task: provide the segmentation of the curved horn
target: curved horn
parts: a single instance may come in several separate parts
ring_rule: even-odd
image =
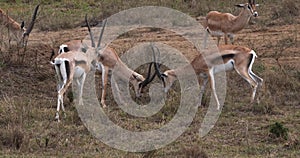
[[[150,48],[152,48],[154,60],[155,72],[157,73],[155,73],[160,79],[163,83],[163,84],[165,88],[165,81],[163,75],[162,76],[163,72],[162,74],[160,70],[160,65],[158,64],[156,60],[155,53],[153,46]],[[160,52],[159,49],[155,46],[155,47],[158,51],[158,52],[160,56]]]
[[[90,36],[92,47],[95,47],[94,36],[92,31],[91,30],[90,25],[87,19],[87,13],[85,16],[85,21],[87,25]]]
[[[142,81],[139,85],[140,88],[144,88],[146,86],[154,79],[155,75],[155,74],[150,77],[152,65],[153,65],[153,62],[151,62],[148,69],[148,73],[146,78],[143,82]]]
[[[106,18],[103,23],[102,29],[100,34],[99,41],[98,40],[97,48],[99,48],[101,43],[102,38],[106,24],[107,20]]]
[[[26,31],[25,33],[24,31],[23,38],[25,36],[29,36],[29,35],[33,28],[35,23],[36,17],[39,7],[39,6],[38,4],[35,8],[34,12],[32,16],[32,19]]]

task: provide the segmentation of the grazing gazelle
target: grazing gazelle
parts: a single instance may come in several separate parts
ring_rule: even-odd
[[[205,25],[203,26],[207,29],[206,30],[204,45],[206,48],[206,42],[208,34],[208,33],[212,35],[213,36],[217,37],[218,41],[218,46],[221,37],[224,36],[225,44],[228,44],[227,39],[228,35],[230,38],[231,44],[233,44],[234,40],[233,38],[235,33],[243,29],[248,23],[252,15],[253,16],[257,18],[258,14],[255,7],[259,5],[255,3],[255,0],[249,0],[248,3],[234,5],[241,8],[243,8],[242,9],[238,16],[235,16],[229,13],[223,13],[216,11],[211,11],[207,14],[206,19]]]
[[[217,109],[220,110],[220,105],[216,91],[215,87],[215,83],[214,74],[215,74],[224,70],[227,71],[234,70],[244,79],[252,86],[252,91],[251,104],[254,101],[257,88],[262,86],[263,79],[258,76],[252,72],[252,66],[254,62],[256,57],[257,57],[255,52],[247,47],[231,45],[223,45],[219,46],[220,56],[214,56],[205,58],[200,54],[194,58],[194,60],[190,63],[197,75],[204,78],[203,84],[201,88],[201,94],[205,89],[208,79],[210,79],[211,86],[213,93],[215,99],[217,103]],[[186,67],[182,67],[175,69],[168,70],[163,73],[161,73],[159,69],[155,66],[157,74],[164,84],[164,89],[166,93],[169,90],[179,74],[186,74]],[[225,63],[223,65],[219,65],[214,63],[221,62]],[[198,104],[201,105],[201,103]]]
[[[26,46],[27,44],[28,39],[29,35],[32,30],[35,23],[36,17],[39,7],[39,5],[38,4],[35,8],[34,12],[32,16],[32,19],[26,30],[25,26],[24,21],[20,24],[7,15],[4,11],[0,9],[0,23],[6,27],[16,35],[20,35],[21,39],[22,40],[18,42],[22,42],[22,46]]]

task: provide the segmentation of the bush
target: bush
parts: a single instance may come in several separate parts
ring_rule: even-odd
[[[280,123],[276,122],[276,123],[271,125],[270,128],[269,132],[272,134],[270,136],[274,138],[274,137],[277,138],[282,138],[286,140],[288,139],[288,130],[289,132],[288,128],[286,128]]]

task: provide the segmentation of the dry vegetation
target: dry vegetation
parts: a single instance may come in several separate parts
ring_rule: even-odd
[[[237,44],[247,46],[254,49],[259,56],[254,65],[253,71],[264,79],[264,85],[260,93],[261,103],[249,106],[250,96],[250,86],[235,73],[228,73],[228,85],[226,102],[221,115],[216,125],[208,135],[202,138],[198,137],[198,130],[208,107],[199,108],[195,118],[189,129],[173,143],[164,148],[149,153],[131,153],[113,149],[94,138],[83,125],[72,102],[72,93],[65,97],[67,116],[60,124],[54,121],[56,106],[56,81],[54,76],[55,72],[49,63],[49,58],[53,47],[57,50],[60,43],[73,39],[80,39],[86,36],[86,29],[79,27],[84,24],[83,17],[87,12],[92,18],[92,24],[95,25],[104,18],[125,9],[147,5],[158,5],[177,9],[194,17],[203,16],[210,10],[216,10],[237,13],[238,9],[234,8],[233,4],[240,3],[242,0],[224,1],[206,0],[202,1],[190,0],[162,0],[146,1],[94,0],[81,1],[77,0],[16,0],[14,1],[0,1],[1,8],[8,11],[11,16],[18,21],[30,19],[31,11],[37,3],[41,3],[41,8],[37,21],[35,29],[30,37],[28,46],[26,50],[15,47],[13,43],[9,44],[7,40],[7,30],[1,28],[0,51],[0,150],[0,156],[38,157],[42,156],[95,157],[225,157],[296,157],[300,155],[300,104],[299,100],[300,78],[300,45],[299,37],[300,33],[299,0],[269,1],[256,0],[260,5],[258,11],[260,15],[258,19],[253,19],[250,25],[236,36]],[[110,89],[107,99],[110,103],[110,107],[105,111],[110,118],[124,128],[137,131],[160,127],[169,121],[176,112],[180,99],[179,86],[177,83],[169,93],[167,104],[159,113],[147,119],[135,118],[121,111],[113,100]],[[170,36],[169,32],[163,31],[157,32],[152,29],[145,29],[131,32],[113,42],[113,46],[121,53],[128,49],[136,43],[147,40],[145,37],[157,38],[159,36],[161,41],[171,45],[183,51],[193,51],[186,42],[182,42],[179,36]],[[137,70],[145,74],[144,66]],[[205,105],[208,104],[209,98],[204,97]],[[137,100],[137,102],[144,102],[148,100]]]

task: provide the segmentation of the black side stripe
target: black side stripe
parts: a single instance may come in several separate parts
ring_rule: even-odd
[[[223,60],[229,58],[234,58],[235,54],[224,54],[226,55],[222,55],[222,58]]]
[[[249,62],[247,68],[249,68],[252,61],[254,57],[254,55],[252,54],[250,54]]]
[[[69,61],[65,61],[64,60],[66,69],[67,77],[69,80],[70,78],[70,68]]]

